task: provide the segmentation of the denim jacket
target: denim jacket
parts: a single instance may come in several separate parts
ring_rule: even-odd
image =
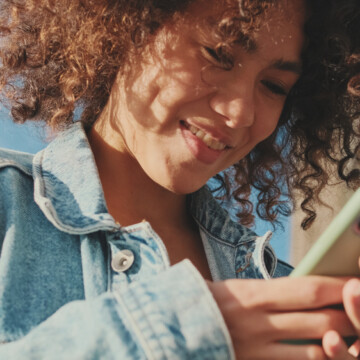
[[[80,359],[234,359],[234,353],[229,334],[221,314],[204,280],[188,259],[170,267],[166,247],[147,221],[123,228],[108,213],[94,158],[81,125],[75,124],[56,138],[49,146],[34,156],[6,150],[0,150],[0,360]],[[213,280],[233,278],[269,278],[288,274],[290,267],[277,260],[269,244],[270,233],[258,238],[251,230],[231,221],[226,211],[220,207],[205,187],[189,196],[189,210],[198,225]]]

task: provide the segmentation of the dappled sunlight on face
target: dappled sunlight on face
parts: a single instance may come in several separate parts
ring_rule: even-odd
[[[107,109],[109,115],[106,122],[113,125],[105,140],[114,148],[133,157],[148,176],[160,185],[176,193],[188,193],[196,190],[206,183],[209,178],[235,163],[248,154],[254,146],[272,133],[276,126],[288,93],[299,77],[301,52],[303,41],[302,29],[305,11],[299,11],[301,1],[274,7],[261,17],[263,24],[250,35],[251,46],[247,48],[240,44],[232,44],[226,65],[215,49],[221,41],[213,30],[214,20],[222,15],[217,6],[203,8],[200,1],[190,8],[189,16],[172,24],[168,24],[159,30],[142,54],[141,61],[135,62],[127,76],[119,76],[113,89]]]

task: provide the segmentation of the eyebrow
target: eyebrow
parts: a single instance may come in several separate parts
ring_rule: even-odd
[[[272,63],[271,67],[277,69],[277,70],[288,71],[293,72],[298,75],[301,75],[302,70],[302,66],[301,62],[293,61],[286,61],[282,59],[279,59]]]
[[[270,67],[278,70],[285,71],[289,71],[294,73],[297,75],[301,75],[302,71],[302,63],[299,61],[285,61],[285,60],[281,58],[277,60],[276,60],[272,63]],[[258,46],[255,40],[251,37],[246,36],[242,38],[240,36],[237,42],[237,43],[244,48],[244,50],[250,53],[254,53],[258,50]]]

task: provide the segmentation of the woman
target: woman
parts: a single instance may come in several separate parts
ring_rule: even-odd
[[[0,238],[2,242],[0,265],[0,359],[98,358],[143,359],[181,358],[218,359],[340,359],[352,358],[340,337],[359,334],[358,280],[321,278],[261,280],[288,274],[290,267],[277,261],[268,243],[270,235],[259,237],[241,225],[232,222],[204,185],[215,175],[220,187],[239,200],[239,216],[243,224],[251,223],[250,185],[259,189],[259,213],[274,222],[277,212],[287,210],[279,199],[279,181],[286,172],[289,189],[298,188],[305,193],[303,208],[308,214],[305,227],[314,219],[313,203],[326,180],[326,159],[339,163],[339,174],[355,188],[358,175],[345,173],[346,160],[353,158],[358,145],[356,129],[359,42],[352,34],[359,20],[359,5],[355,2],[328,5],[324,13],[320,1],[126,1],[29,1],[1,3],[2,35],[2,93],[16,121],[41,119],[60,134],[36,157],[2,150],[0,170]],[[335,39],[339,34],[346,39],[343,48],[325,49],[324,34]],[[281,340],[322,339],[323,345],[296,345]],[[337,160],[330,150],[337,133],[344,151]],[[279,134],[286,128],[289,143],[279,144]],[[346,312],[329,308],[344,301]],[[329,74],[336,60],[339,68]]]

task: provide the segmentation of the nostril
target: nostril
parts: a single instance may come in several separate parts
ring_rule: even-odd
[[[218,94],[210,100],[210,106],[212,110],[224,117],[226,125],[231,128],[235,128],[250,127],[254,123],[255,117],[255,111],[254,102],[251,95],[239,97],[230,96],[225,94]]]

